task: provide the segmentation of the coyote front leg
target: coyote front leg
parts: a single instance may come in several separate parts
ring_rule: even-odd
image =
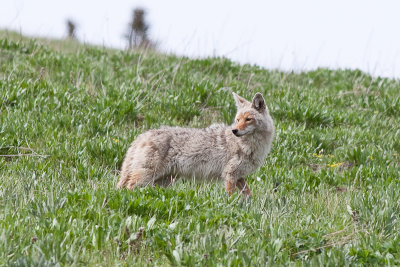
[[[240,178],[236,183],[237,188],[241,191],[240,192],[247,196],[251,197],[252,195],[252,194],[249,187],[246,182],[243,178]]]
[[[248,186],[242,177],[243,177],[243,174],[239,167],[239,166],[241,162],[240,158],[234,157],[228,163],[223,173],[223,177],[225,181],[225,186],[227,193],[228,191],[229,197],[234,191],[236,186],[237,187],[238,187],[243,194],[248,196],[252,196],[250,190]]]
[[[229,180],[225,180],[225,184],[226,192],[227,192],[230,197],[232,193],[233,193],[235,189],[235,182]]]
[[[251,191],[250,191],[249,187],[243,178],[241,178],[235,182],[230,180],[226,180],[225,183],[225,187],[227,192],[230,197],[233,192],[234,192],[235,188],[235,186],[238,188],[243,195],[251,197],[252,195]]]

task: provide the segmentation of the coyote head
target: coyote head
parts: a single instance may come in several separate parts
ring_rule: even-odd
[[[235,136],[240,137],[246,135],[251,134],[257,131],[268,131],[272,126],[272,119],[270,118],[268,109],[266,106],[265,101],[261,93],[256,93],[253,98],[252,102],[250,102],[233,92],[233,96],[237,107],[237,113],[235,117],[235,120],[232,126],[232,132]]]

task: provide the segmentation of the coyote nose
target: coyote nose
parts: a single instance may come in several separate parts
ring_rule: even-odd
[[[234,135],[235,133],[235,136],[238,132],[238,130],[237,129],[233,129],[232,131]]]

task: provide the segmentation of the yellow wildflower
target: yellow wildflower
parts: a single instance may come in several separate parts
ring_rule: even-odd
[[[332,168],[340,166],[344,163],[342,162],[338,162],[340,163],[328,164],[328,166]]]

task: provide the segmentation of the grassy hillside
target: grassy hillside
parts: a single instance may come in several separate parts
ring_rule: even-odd
[[[196,60],[147,52],[128,52],[68,44],[37,41],[3,34],[0,45],[0,265],[124,265],[174,265],[236,266],[301,263],[313,265],[400,264],[400,181],[400,98],[399,81],[372,77],[359,71],[322,69],[299,74],[270,71],[254,66],[237,64],[223,58]],[[168,188],[142,188],[131,191],[115,189],[119,168],[127,148],[136,135],[148,129],[165,125],[202,127],[214,122],[231,123],[235,112],[232,90],[249,99],[258,91],[263,92],[276,125],[276,135],[271,152],[262,168],[247,178],[254,195],[249,202],[236,193],[229,199],[221,183],[196,183],[180,180]],[[145,228],[140,237],[139,227]]]

